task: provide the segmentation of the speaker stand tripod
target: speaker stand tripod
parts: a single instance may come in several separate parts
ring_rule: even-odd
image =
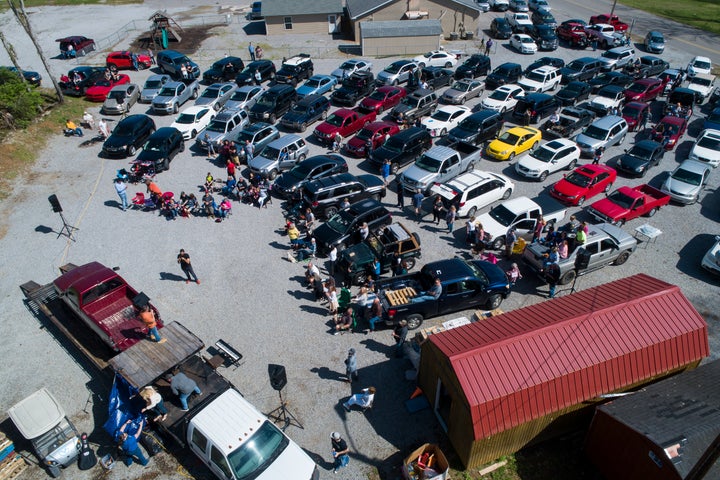
[[[73,232],[80,229],[69,224],[68,224],[62,212],[58,212],[63,223],[63,225],[58,234],[57,239],[64,235],[71,240],[74,241]]]
[[[573,280],[570,293],[574,293],[577,291],[576,288],[576,284],[578,279],[579,273],[579,269],[576,268],[575,271],[576,274]]]
[[[283,399],[282,390],[278,391],[280,402],[280,406],[267,414],[268,418],[272,419],[274,423],[282,422],[283,424],[281,430],[285,431],[288,426],[293,425],[303,429],[305,428],[287,407],[287,402]]]

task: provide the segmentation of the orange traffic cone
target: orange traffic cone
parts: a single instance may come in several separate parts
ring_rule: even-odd
[[[410,399],[413,399],[423,394],[423,393],[420,387],[417,387],[413,393],[411,394]]]

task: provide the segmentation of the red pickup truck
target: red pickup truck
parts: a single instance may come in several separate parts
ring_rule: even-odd
[[[139,293],[113,270],[97,262],[87,264],[71,268],[53,282],[55,291],[69,309],[93,332],[106,344],[117,353],[123,351],[145,338],[144,326],[138,318],[139,307],[147,303],[154,312],[158,328],[162,327],[163,323],[157,310],[143,293]]]
[[[623,32],[628,31],[629,25],[621,21],[617,15],[603,14],[591,16],[589,24],[593,25],[598,24],[608,24],[613,26],[616,32]]]
[[[605,198],[595,202],[588,208],[588,213],[601,222],[605,222],[620,226],[624,225],[625,221],[631,220],[643,215],[652,216],[662,207],[668,204],[670,200],[670,196],[647,184],[643,184],[633,188],[625,186],[616,190]]]
[[[339,109],[327,118],[326,121],[317,126],[314,132],[315,139],[324,144],[328,144],[332,143],[338,133],[344,138],[349,137],[371,122],[375,121],[377,115],[375,111],[366,111],[356,107],[355,109]]]

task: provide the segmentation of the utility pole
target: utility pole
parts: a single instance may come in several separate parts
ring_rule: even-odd
[[[615,7],[616,9],[617,0],[614,0],[613,3],[612,10],[611,8],[610,17],[611,15],[611,18],[614,13]]]
[[[21,81],[23,82],[27,91],[30,92],[31,88],[24,76],[24,72],[20,67],[17,61],[17,57],[15,53],[14,47],[8,43],[3,33],[0,31],[0,41],[3,45],[8,54],[13,65],[16,69],[20,76]]]
[[[33,33],[29,20],[25,11],[24,0],[19,0],[20,7],[18,8],[15,4],[14,0],[7,0],[8,5],[9,5],[18,21],[30,38],[35,47],[38,54],[55,88],[59,103],[64,103],[64,97],[57,81],[50,71],[48,63],[42,50]]]

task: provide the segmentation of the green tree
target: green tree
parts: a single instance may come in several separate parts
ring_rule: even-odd
[[[17,73],[6,69],[0,69],[0,112],[3,118],[4,128],[16,129],[25,127],[37,117],[44,102],[40,93],[36,88],[29,91],[23,81]]]

